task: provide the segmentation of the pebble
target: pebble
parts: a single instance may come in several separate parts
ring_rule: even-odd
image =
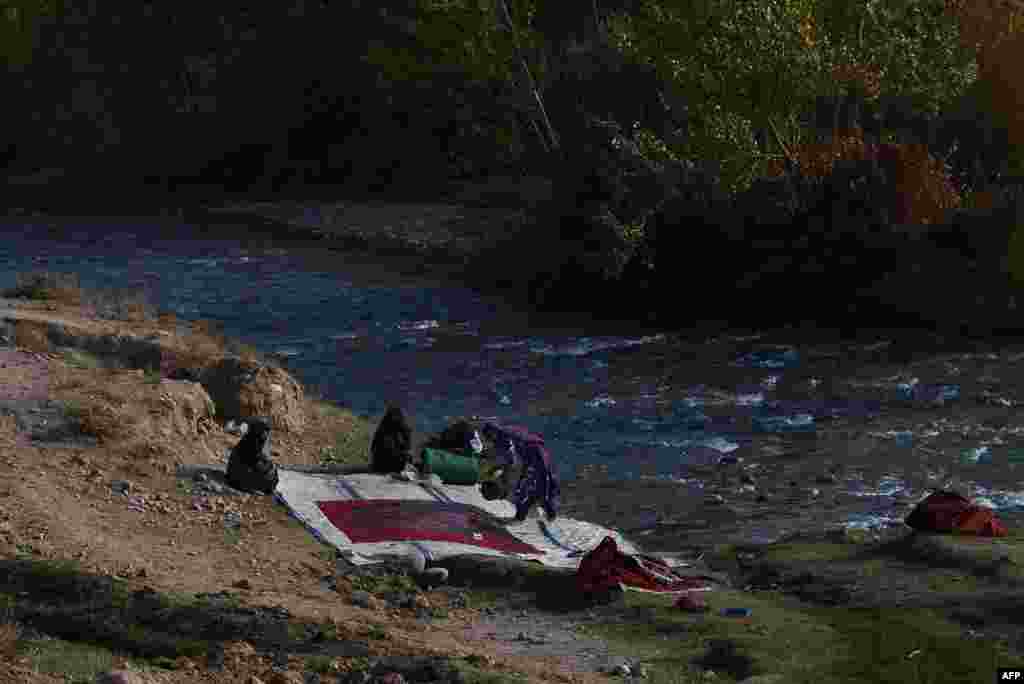
[[[445,584],[449,577],[449,571],[443,567],[432,567],[422,572],[419,577],[422,583],[429,586],[436,586]]]
[[[352,604],[369,609],[371,606],[371,596],[368,591],[358,590],[353,592],[350,599]]]
[[[111,483],[111,490],[116,494],[126,495],[131,491],[133,484],[130,480],[113,480]]]

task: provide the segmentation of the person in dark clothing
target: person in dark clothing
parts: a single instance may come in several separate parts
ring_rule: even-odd
[[[377,473],[392,473],[402,471],[411,460],[412,438],[412,428],[401,408],[396,406],[389,406],[374,435],[371,445],[371,469]]]
[[[239,442],[231,451],[227,468],[226,479],[229,485],[242,491],[272,494],[277,486],[279,477],[277,467],[272,458],[270,443],[271,428],[267,419],[248,419],[247,430]]]
[[[550,521],[557,517],[560,500],[560,484],[549,452],[542,437],[515,426],[502,426],[490,421],[483,426],[484,436],[494,443],[496,456],[505,467],[501,478],[482,484],[481,493],[484,497],[507,498],[516,506],[516,521],[523,521],[534,506],[541,505]]]

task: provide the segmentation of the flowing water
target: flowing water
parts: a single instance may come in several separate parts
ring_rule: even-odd
[[[652,480],[679,483],[678,496],[700,496],[722,469],[737,468],[750,474],[774,468],[786,478],[819,476],[831,467],[845,493],[872,503],[847,514],[847,522],[866,524],[884,519],[893,503],[953,479],[1000,508],[1021,508],[1024,485],[1024,422],[1017,424],[1017,401],[1023,400],[1024,346],[1019,340],[993,345],[898,331],[864,331],[853,341],[809,328],[753,334],[644,333],[526,327],[521,315],[464,288],[369,275],[367,267],[348,268],[342,258],[291,246],[269,245],[237,235],[210,237],[197,228],[150,221],[7,221],[0,250],[0,289],[14,284],[16,274],[34,269],[77,273],[84,287],[141,289],[160,309],[173,311],[181,318],[219,320],[226,334],[281,358],[286,367],[335,403],[376,419],[390,400],[409,408],[421,433],[439,430],[454,417],[479,414],[522,424],[546,436],[567,481],[592,468],[632,484]],[[800,469],[775,467],[783,461],[802,464]]]

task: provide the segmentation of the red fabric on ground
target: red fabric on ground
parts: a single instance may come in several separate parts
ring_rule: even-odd
[[[583,594],[600,593],[617,588],[620,584],[650,591],[661,592],[675,592],[705,586],[707,581],[697,578],[689,578],[680,576],[661,560],[641,555],[627,555],[619,550],[615,541],[610,537],[605,537],[603,541],[582,558],[576,576],[577,587]]]
[[[511,553],[542,554],[540,550],[520,540],[478,508],[465,504],[431,501],[381,500],[370,500],[317,502],[317,506],[328,520],[355,543],[368,543],[394,541],[438,541],[465,544]]]
[[[905,521],[907,525],[917,530],[933,532],[958,532],[966,534],[976,534],[982,536],[1001,537],[1007,535],[1007,530],[995,516],[993,510],[972,504],[968,499],[954,492],[940,491],[933,493],[919,503],[909,515]]]

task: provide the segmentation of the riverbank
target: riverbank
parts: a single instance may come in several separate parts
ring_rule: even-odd
[[[1019,517],[1001,514],[1012,533],[999,541],[910,534],[902,527],[885,534],[800,532],[801,520],[819,517],[824,496],[772,498],[749,518],[735,516],[742,503],[689,497],[673,482],[644,488],[644,507],[672,503],[678,515],[671,550],[664,534],[659,545],[689,559],[694,570],[726,574],[731,584],[705,595],[712,612],[687,615],[663,600],[629,594],[616,604],[591,610],[565,606],[566,580],[511,567],[467,574],[452,571],[452,587],[415,593],[399,575],[358,580],[267,497],[217,497],[183,486],[174,469],[178,463],[217,462],[236,438],[215,420],[187,418],[188,385],[145,370],[117,369],[81,349],[53,349],[52,326],[61,327],[64,341],[131,337],[167,348],[210,354],[246,351],[199,326],[181,327],[169,319],[110,320],[55,302],[10,301],[4,315],[12,324],[1,373],[15,410],[4,418],[5,497],[0,595],[13,626],[6,628],[2,663],[12,682],[48,666],[89,679],[86,671],[125,666],[145,670],[151,682],[224,681],[223,677],[255,675],[269,681],[316,670],[322,682],[345,681],[350,671],[406,657],[431,655],[461,671],[466,682],[495,682],[518,671],[532,681],[551,681],[553,662],[582,668],[571,681],[593,681],[595,670],[615,663],[643,671],[652,682],[703,682],[712,671],[720,681],[794,682],[985,681],[993,666],[1023,665],[1020,613],[1013,608],[1023,578],[1024,550]],[[310,421],[300,433],[274,433],[275,458],[282,463],[364,463],[372,424],[310,398]],[[575,483],[565,491],[566,513],[630,526],[638,491],[596,477]],[[732,527],[761,523],[772,516],[788,520],[789,532],[772,542],[731,541]],[[26,430],[41,429],[40,414],[58,421],[76,417],[80,431],[25,443]],[[83,626],[106,625],[107,644],[98,648],[74,642],[61,623]],[[221,653],[195,636],[197,626],[226,621]],[[108,592],[117,615],[82,607],[73,596]],[[143,605],[158,607],[163,627],[133,621]],[[720,617],[719,608],[751,608],[748,618]],[[371,594],[363,608],[348,603],[357,587]],[[140,415],[151,411],[167,417],[148,424]]]

